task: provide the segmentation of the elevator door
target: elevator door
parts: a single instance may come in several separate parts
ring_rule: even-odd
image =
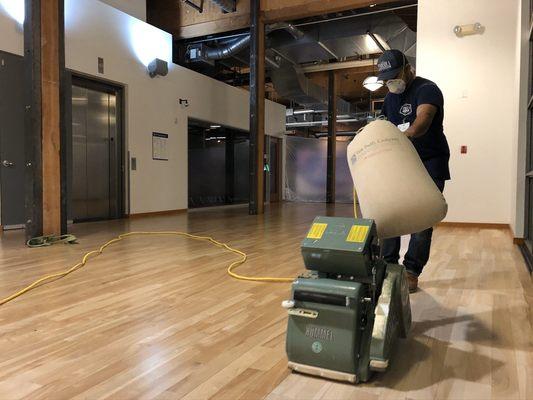
[[[119,218],[121,213],[119,204],[120,180],[120,165],[119,132],[117,126],[117,98],[116,94],[76,85],[72,85],[72,92],[72,216],[73,222]]]

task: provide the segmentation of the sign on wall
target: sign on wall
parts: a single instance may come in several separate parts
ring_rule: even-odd
[[[152,154],[153,160],[163,160],[168,161],[168,134],[153,132],[152,135]]]

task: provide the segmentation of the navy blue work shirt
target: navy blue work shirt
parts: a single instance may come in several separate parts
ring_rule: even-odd
[[[401,95],[388,93],[385,98],[382,113],[388,120],[397,126],[401,124],[409,123],[411,126],[416,118],[417,106],[424,104],[430,104],[437,107],[437,111],[428,130],[423,136],[411,139],[413,144],[430,175],[433,179],[444,180],[450,180],[449,164],[450,152],[446,138],[443,131],[444,102],[442,93],[435,83],[427,79],[419,77],[415,78]]]

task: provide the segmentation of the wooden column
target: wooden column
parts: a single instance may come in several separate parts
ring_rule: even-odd
[[[329,71],[328,80],[328,133],[327,156],[327,176],[326,199],[327,203],[335,203],[335,191],[336,169],[336,143],[337,121],[337,103],[336,76],[335,71]]]
[[[60,0],[26,0],[25,41],[26,99],[26,164],[27,168],[26,181],[26,237],[53,234],[59,234],[66,231],[66,196],[62,195],[62,190],[65,186],[65,171],[61,167],[63,149],[61,145],[65,132],[64,106],[61,83],[64,77],[64,2]]]
[[[251,23],[250,30],[251,34],[250,55],[250,142],[249,171],[250,175],[249,196],[249,213],[253,215],[264,213],[264,169],[265,113],[265,28],[263,16],[261,12],[261,8],[260,0],[251,0]]]

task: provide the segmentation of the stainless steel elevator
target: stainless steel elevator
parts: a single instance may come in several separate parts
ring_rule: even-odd
[[[80,82],[73,82],[72,89],[72,138],[71,213],[70,217],[74,222],[118,218],[122,216],[122,145],[120,123],[120,95],[113,89],[108,89]]]

